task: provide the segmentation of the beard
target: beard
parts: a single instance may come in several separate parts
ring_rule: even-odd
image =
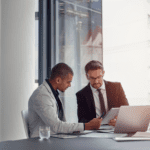
[[[93,84],[94,89],[95,88],[98,88],[102,85],[99,83],[95,83],[97,84]]]

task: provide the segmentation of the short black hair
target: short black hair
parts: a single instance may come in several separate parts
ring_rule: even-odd
[[[104,70],[103,65],[102,63],[96,60],[91,60],[93,61],[88,62],[85,67],[85,70],[86,74],[87,74],[89,70],[95,70],[100,69]]]
[[[73,71],[67,64],[63,63],[59,63],[53,67],[51,73],[50,79],[52,80],[56,78],[57,77],[61,77],[63,80],[69,73],[73,75]]]

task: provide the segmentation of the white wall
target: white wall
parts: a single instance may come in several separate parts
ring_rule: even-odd
[[[117,81],[121,82],[124,89],[130,105],[141,105],[150,104],[150,100],[148,97],[150,86],[149,66],[150,46],[148,46],[148,42],[150,39],[148,36],[150,32],[150,28],[148,28],[148,10],[150,10],[150,6],[147,2],[147,0],[129,0],[131,1],[123,0],[103,0],[103,35],[104,57],[105,79],[112,81]]]
[[[0,122],[1,132],[1,141],[9,140],[13,140],[26,138],[22,121],[21,114],[21,110],[28,108],[28,100],[33,91],[34,87],[35,73],[35,43],[35,4],[34,0],[1,0],[1,57],[1,65],[0,69],[1,75],[1,85],[0,83],[1,93],[0,104],[2,107],[0,110],[1,118]]]

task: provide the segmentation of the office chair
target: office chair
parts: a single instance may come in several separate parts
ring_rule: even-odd
[[[30,134],[28,120],[28,110],[22,110],[21,113],[23,121],[25,131],[27,138],[30,138]]]

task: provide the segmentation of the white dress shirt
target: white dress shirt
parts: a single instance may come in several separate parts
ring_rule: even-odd
[[[100,117],[102,114],[101,113],[101,109],[99,97],[99,93],[98,93],[97,89],[93,88],[91,85],[90,83],[90,85],[93,95],[95,104],[96,114],[96,118]],[[104,103],[106,111],[107,114],[108,110],[108,107],[107,98],[105,86],[104,80],[103,83],[101,87],[98,88],[101,89],[101,93],[102,93],[104,99]]]

